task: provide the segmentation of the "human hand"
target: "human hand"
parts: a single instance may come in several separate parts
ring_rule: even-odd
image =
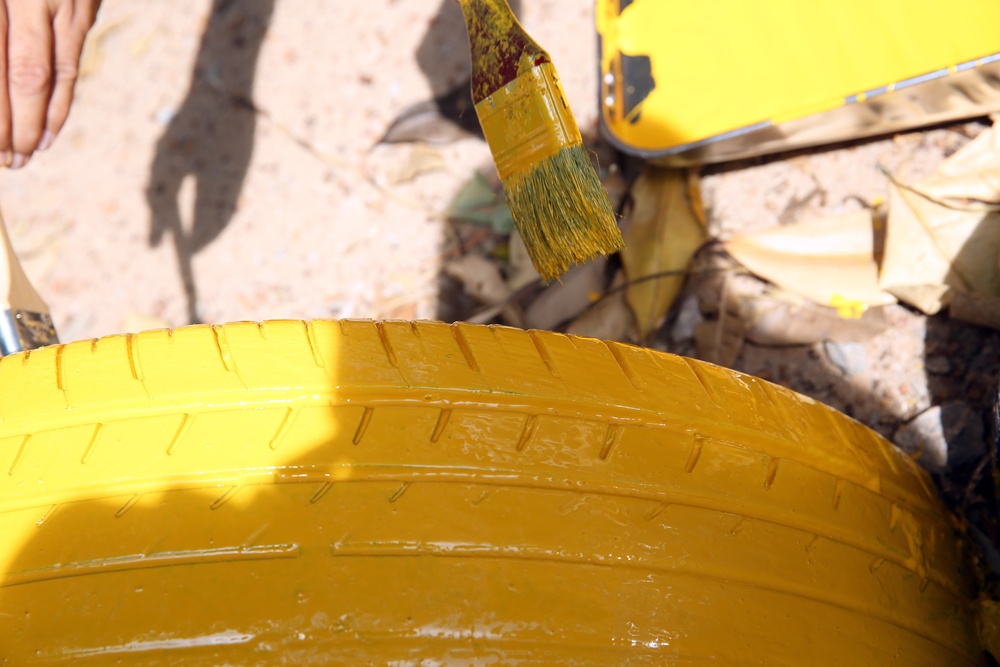
[[[0,55],[7,55],[0,59],[0,164],[16,169],[25,165],[36,150],[45,150],[51,145],[66,121],[72,101],[84,39],[95,20],[100,0],[0,0]]]

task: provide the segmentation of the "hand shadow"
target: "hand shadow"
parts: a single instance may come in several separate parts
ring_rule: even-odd
[[[151,211],[150,247],[157,247],[167,232],[173,236],[180,275],[188,304],[188,317],[191,323],[199,322],[197,286],[192,266],[193,256],[218,237],[228,224],[238,206],[238,199],[252,154],[256,119],[252,98],[255,69],[262,42],[273,12],[274,0],[213,0],[211,13],[200,44],[187,96],[158,142],[146,194]],[[182,182],[188,175],[195,179],[195,199],[190,224],[185,226],[179,207],[178,197]]]
[[[428,141],[432,143],[445,143],[470,135],[482,138],[482,133],[471,97],[471,71],[468,37],[461,8],[452,0],[441,0],[441,4],[415,54],[416,61],[428,82],[433,98],[413,105],[402,111],[387,131],[382,143],[397,143],[413,141]],[[521,0],[507,0],[515,15],[520,15]]]

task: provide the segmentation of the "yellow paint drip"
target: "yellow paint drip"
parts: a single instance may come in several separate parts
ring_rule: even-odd
[[[831,297],[829,305],[837,310],[838,316],[847,319],[860,319],[868,309],[868,304],[856,299],[847,298],[840,294],[835,294]]]
[[[543,159],[554,155],[564,148],[581,144],[582,139],[554,67],[551,63],[544,63],[530,69],[477,104],[475,108],[501,179],[505,179],[514,173],[533,169]]]

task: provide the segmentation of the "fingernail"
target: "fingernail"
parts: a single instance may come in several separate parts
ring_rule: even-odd
[[[50,131],[46,129],[43,133],[41,139],[38,150],[42,151],[47,150],[51,146],[54,141],[55,137]]]
[[[0,163],[4,167],[10,167],[12,160],[12,152],[8,150],[0,152]]]
[[[10,164],[10,169],[19,169],[26,165],[28,161],[28,156],[18,153],[14,153],[12,161]]]

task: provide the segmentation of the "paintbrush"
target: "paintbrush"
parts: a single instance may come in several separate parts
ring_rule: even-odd
[[[558,277],[572,265],[619,249],[624,245],[610,202],[591,163],[549,54],[530,38],[518,22],[505,0],[460,0],[468,32],[472,62],[472,95],[478,117],[504,187],[512,216],[538,272],[546,280]]]
[[[20,351],[33,349],[58,342],[48,307],[29,282],[14,252],[7,234],[5,223],[0,216],[0,234],[3,248],[0,254],[0,288],[5,299],[4,303],[0,304],[0,356],[6,356]]]

